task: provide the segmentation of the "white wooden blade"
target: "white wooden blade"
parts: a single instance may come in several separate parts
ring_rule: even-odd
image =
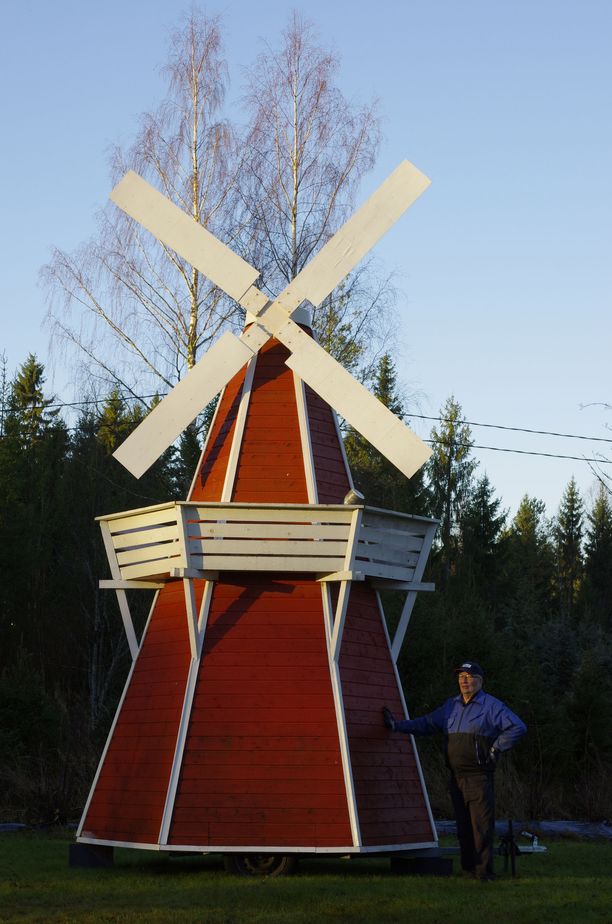
[[[316,306],[320,304],[358,263],[430,184],[430,179],[408,161],[403,161],[364,204],[342,227],[296,277],[276,300],[290,312],[306,299]]]
[[[111,192],[110,197],[119,207],[159,239],[189,262],[229,295],[239,302],[258,277],[260,272],[251,266],[186,213],[133,171],[129,171]]]
[[[290,320],[274,334],[292,352],[285,364],[309,385],[406,476],[411,477],[430,457],[432,450],[334,359],[297,325]]]
[[[256,325],[251,328],[241,339],[227,332],[210,348],[204,356],[174,388],[147,416],[112,455],[138,479],[170,445],[227,383],[252,357],[261,344],[268,339],[268,335]]]

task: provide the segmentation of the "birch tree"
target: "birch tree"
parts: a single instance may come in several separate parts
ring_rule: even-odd
[[[51,296],[51,317],[54,329],[67,343],[75,346],[88,365],[96,368],[103,379],[134,395],[147,387],[169,389],[196,361],[199,354],[237,314],[237,306],[189,264],[110,203],[100,213],[98,234],[73,255],[57,248],[49,265],[43,271]],[[111,167],[113,186],[130,167],[142,175],[195,220],[225,240],[231,235],[231,216],[234,211],[235,174],[234,139],[229,123],[221,118],[227,76],[218,21],[193,13],[172,37],[166,66],[167,96],[155,111],[144,114],[135,141],[127,151],[117,148],[113,153]]]
[[[299,272],[346,219],[354,204],[355,194],[362,177],[373,167],[381,138],[376,104],[355,105],[346,99],[337,84],[339,58],[318,43],[314,27],[294,11],[278,48],[267,47],[248,72],[244,102],[250,119],[243,150],[248,152],[240,189],[242,202],[244,246],[253,264],[262,272],[262,282],[269,294],[276,294]],[[370,344],[380,341],[380,353],[384,348],[384,331],[394,294],[389,278],[375,276],[369,264],[357,271],[313,313],[314,327],[322,344],[350,368],[355,369]]]

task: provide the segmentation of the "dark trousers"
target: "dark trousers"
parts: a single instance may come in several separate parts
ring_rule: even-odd
[[[455,813],[458,840],[460,844],[462,869],[473,873],[480,878],[493,876],[493,856],[495,813],[494,780],[492,774],[478,773],[460,777],[451,774],[449,786],[449,790]]]

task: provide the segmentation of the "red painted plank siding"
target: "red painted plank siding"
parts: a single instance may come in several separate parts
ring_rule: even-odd
[[[157,843],[179,725],[190,656],[182,583],[173,583],[160,591],[108,749],[84,823],[82,836],[139,843]]]
[[[305,386],[307,408],[319,503],[341,503],[350,488],[349,480],[333,417],[333,412],[327,403],[308,386]]]
[[[170,833],[169,843],[229,846],[348,846],[352,842],[326,645],[320,586],[311,581],[252,575],[240,581],[216,584],[214,592]]]
[[[364,846],[426,842],[434,840],[412,745],[409,736],[392,736],[382,723],[382,707],[386,704],[398,714],[403,712],[394,669],[375,593],[368,585],[353,583],[351,591],[340,658],[340,670],[349,746],[360,828]]]
[[[270,340],[258,353],[248,412],[232,496],[233,501],[300,503],[308,502],[295,393],[293,373],[284,363],[289,351],[275,340]]]

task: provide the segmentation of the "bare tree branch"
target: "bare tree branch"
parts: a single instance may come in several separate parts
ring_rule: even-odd
[[[101,213],[96,238],[73,255],[57,249],[42,275],[49,292],[49,318],[54,336],[79,349],[116,382],[134,393],[135,383],[170,387],[197,359],[200,350],[240,316],[239,307],[176,254],[140,228],[110,203]],[[135,142],[127,152],[115,148],[110,167],[115,182],[130,168],[149,178],[162,192],[221,238],[233,231],[234,200],[237,188],[235,142],[231,127],[219,117],[225,94],[226,74],[218,22],[193,12],[171,40],[169,58],[164,71],[168,81],[168,95],[155,112],[144,114]],[[70,319],[73,310],[80,314],[76,324]]]

